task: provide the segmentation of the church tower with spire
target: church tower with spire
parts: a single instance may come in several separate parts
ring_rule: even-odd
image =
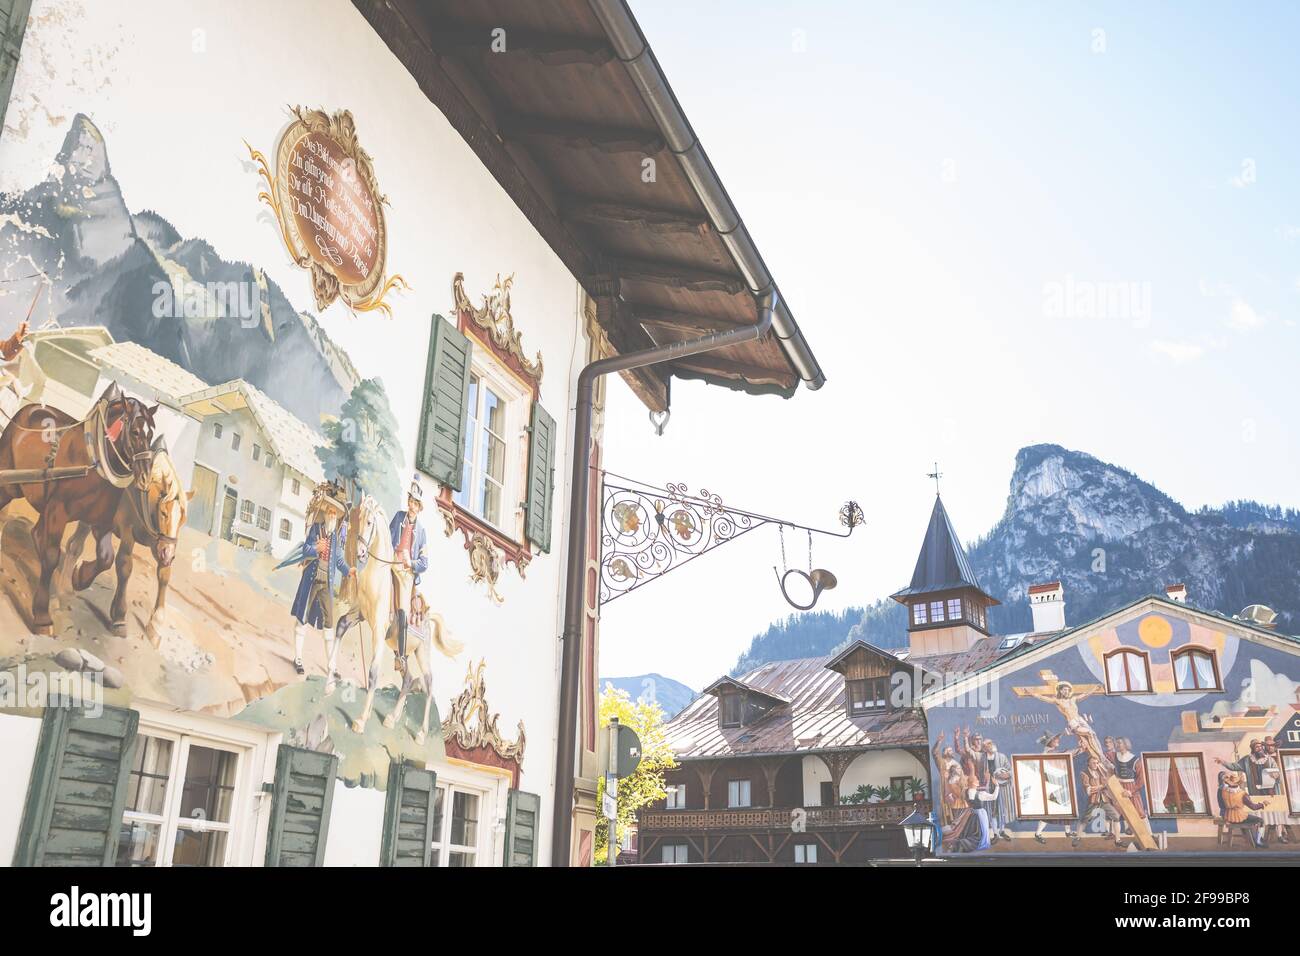
[[[989,608],[1000,603],[981,588],[937,492],[936,499],[910,585],[890,596],[907,607],[910,658],[964,652],[988,634],[987,613]]]

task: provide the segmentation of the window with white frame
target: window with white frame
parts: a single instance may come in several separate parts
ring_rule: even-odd
[[[484,852],[480,842],[488,829],[482,823],[487,801],[485,792],[455,784],[439,785],[436,792],[433,829],[432,866],[473,867],[481,864],[480,854]]]
[[[673,784],[666,787],[667,795],[665,809],[681,809],[686,807],[686,784]]]
[[[1193,646],[1188,646],[1173,652],[1171,656],[1173,664],[1176,690],[1183,691],[1219,690],[1220,686],[1217,663],[1213,652],[1207,649]]]
[[[283,540],[290,540],[292,533],[292,526],[289,519],[281,519],[279,526],[279,537]]]
[[[939,623],[945,621],[944,608],[944,601],[932,601],[930,604],[930,615],[931,623]]]
[[[129,777],[117,858],[119,866],[224,866],[230,864],[236,825],[236,809],[242,777],[252,773],[249,749],[195,735],[150,729],[140,732]]]
[[[1105,655],[1104,660],[1108,692],[1114,694],[1137,693],[1150,693],[1151,687],[1149,660],[1145,653],[1127,648],[1120,648]]]
[[[1280,753],[1283,781],[1288,803],[1288,808],[1291,814],[1300,814],[1300,751],[1281,751]]]
[[[251,500],[246,498],[241,501],[240,508],[240,520],[246,523],[253,523],[255,515],[255,503]]]
[[[794,862],[797,864],[817,864],[817,844],[796,844],[794,848]]]
[[[742,780],[732,780],[728,782],[728,808],[745,808],[751,806],[751,780],[746,779]]]
[[[920,602],[912,606],[913,616],[913,625],[922,625],[928,623],[927,606],[925,602]]]
[[[514,490],[517,466],[515,437],[524,423],[518,417],[526,412],[523,390],[486,350],[475,350],[467,397],[467,418],[464,436],[464,466],[460,490],[454,493],[453,500],[461,508],[491,525],[513,533],[514,529],[506,527],[515,513],[511,503],[520,497]]]
[[[265,531],[269,531],[271,527],[271,521],[272,517],[271,512],[267,507],[259,507],[257,511],[257,524],[258,528]]]
[[[1013,766],[1016,789],[1017,815],[1023,819],[1076,819],[1072,769],[1069,757],[1063,756],[1013,756]]]
[[[688,844],[664,844],[661,849],[661,863],[666,864],[684,864],[688,862]]]
[[[962,602],[960,598],[952,598],[947,600],[947,616],[950,621],[956,621],[961,619],[962,615]]]

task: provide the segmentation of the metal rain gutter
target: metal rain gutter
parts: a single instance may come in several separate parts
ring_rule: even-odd
[[[668,147],[675,155],[712,223],[756,298],[775,284],[745,226],[684,114],[625,0],[588,0],[592,10],[603,26],[616,54],[623,63],[656,121]],[[825,382],[825,376],[796,322],[779,295],[772,330],[793,368],[810,390],[818,390]]]
[[[583,630],[587,609],[586,596],[591,478],[592,424],[596,381],[606,374],[649,366],[760,339],[771,329],[780,306],[779,293],[771,289],[760,295],[757,324],[644,350],[592,361],[580,373],[577,384],[571,469],[571,494],[566,526],[568,536],[565,605],[558,715],[555,791],[552,836],[552,866],[569,866],[577,740],[578,692],[580,679]]]

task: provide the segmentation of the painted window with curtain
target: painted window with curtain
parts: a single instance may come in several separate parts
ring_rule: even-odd
[[[1105,656],[1108,692],[1113,693],[1148,693],[1151,689],[1147,656],[1140,652],[1128,649],[1119,649]]]
[[[1144,760],[1148,783],[1150,810],[1153,817],[1208,815],[1209,811],[1203,761],[1199,754],[1144,754]]]
[[[1288,802],[1289,811],[1293,814],[1300,814],[1300,751],[1292,752],[1283,751],[1281,755],[1283,775]]]
[[[1213,654],[1206,650],[1198,648],[1184,648],[1172,654],[1175,674],[1175,685],[1178,690],[1220,690]]]

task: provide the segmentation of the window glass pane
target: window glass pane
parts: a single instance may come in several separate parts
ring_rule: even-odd
[[[496,437],[504,437],[504,422],[505,402],[489,387],[484,387],[483,410],[483,424],[490,434]]]
[[[1198,688],[1213,688],[1216,683],[1212,661],[1209,655],[1200,653],[1193,653],[1193,661]]]
[[[1286,791],[1289,802],[1290,813],[1300,813],[1300,754],[1284,754],[1283,759],[1283,769]]]
[[[961,599],[949,599],[947,603],[947,614],[949,620],[957,620],[961,618]]]
[[[453,497],[454,502],[463,508],[471,511],[471,497],[474,481],[476,446],[478,430],[479,377],[471,373],[469,384],[467,403],[468,415],[464,437],[464,465],[461,483],[461,490],[456,492]]]
[[[450,844],[462,846],[477,846],[477,831],[479,799],[477,795],[454,790],[453,797]]]
[[[174,866],[201,867],[218,867],[224,864],[225,854],[228,834],[224,831],[197,832],[183,827],[178,827],[173,850],[172,862]]]
[[[1130,685],[1129,690],[1136,692],[1144,692],[1149,690],[1146,677],[1146,665],[1145,658],[1136,654],[1126,654]]]
[[[913,606],[913,615],[914,623],[919,624],[923,624],[927,623],[927,609],[925,603],[919,603]]]
[[[448,867],[473,867],[474,854],[460,851],[452,851],[448,857]]]
[[[135,751],[134,765],[129,775],[125,811],[161,816],[165,805],[168,778],[172,756],[172,741],[145,735],[141,735]]]
[[[1123,654],[1114,654],[1106,659],[1108,687],[1112,692],[1123,692],[1128,690],[1128,684],[1125,672]]]
[[[1053,815],[1073,815],[1073,804],[1068,763],[1063,759],[1051,759],[1043,761],[1044,776],[1046,783],[1046,801],[1047,813]]]
[[[1014,766],[1021,814],[1025,816],[1042,816],[1046,809],[1039,762],[1035,760],[1016,760]]]
[[[934,601],[930,603],[930,612],[931,622],[943,622],[945,619],[944,615],[943,602],[939,601]]]
[[[161,824],[126,820],[122,823],[116,862],[116,866],[152,866],[157,865],[161,828]]]
[[[200,746],[190,746],[182,790],[180,816],[194,820],[198,819],[229,823],[237,763],[237,754]]]
[[[1191,663],[1186,655],[1178,655],[1174,659],[1175,682],[1177,689],[1190,689],[1193,687],[1191,675]]]

